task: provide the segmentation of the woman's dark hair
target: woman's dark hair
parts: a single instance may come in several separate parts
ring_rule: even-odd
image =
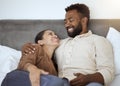
[[[66,8],[65,9],[66,13],[67,12],[71,10],[76,10],[84,16],[82,17],[87,17],[88,18],[88,22],[89,22],[90,16],[90,12],[88,7],[84,4],[83,4],[75,3],[77,4],[73,4],[69,6]]]
[[[45,30],[44,30],[38,33],[35,38],[35,43],[38,43],[38,40],[42,40],[43,38],[43,34],[44,36],[45,31],[49,30],[47,29]]]

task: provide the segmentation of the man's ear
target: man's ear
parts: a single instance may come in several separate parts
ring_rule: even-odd
[[[82,23],[82,25],[87,25],[88,19],[87,17],[83,17],[81,21]]]
[[[43,40],[38,40],[38,44],[43,45],[44,45],[44,44]]]

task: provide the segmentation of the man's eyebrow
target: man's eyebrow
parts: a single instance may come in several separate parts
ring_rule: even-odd
[[[71,18],[68,18],[68,20],[73,19],[73,17],[69,17]],[[67,19],[64,19],[65,22]]]
[[[66,21],[66,19],[63,20]]]

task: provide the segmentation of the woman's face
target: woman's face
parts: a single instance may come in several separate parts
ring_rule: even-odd
[[[54,46],[58,47],[60,42],[60,40],[56,34],[51,30],[46,30],[43,35],[43,39],[42,40],[45,46],[46,45]]]

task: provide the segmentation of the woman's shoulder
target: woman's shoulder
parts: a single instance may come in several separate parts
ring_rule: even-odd
[[[36,53],[39,53],[39,55],[43,53],[44,52],[42,46],[38,44],[36,44],[34,45],[35,49],[34,49]]]

